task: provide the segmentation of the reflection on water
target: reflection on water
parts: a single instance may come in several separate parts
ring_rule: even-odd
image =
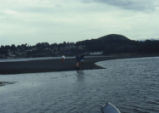
[[[6,81],[10,82],[17,81],[15,84],[7,85],[0,88],[0,113],[100,113],[100,106],[107,102],[111,102],[117,106],[121,111],[123,113],[159,113],[159,75],[159,58],[144,58],[140,59],[136,59],[114,60],[106,61],[98,63],[99,64],[107,68],[108,69],[80,71],[61,72],[45,73],[24,74],[16,75],[1,75],[0,78],[1,81]]]
[[[83,81],[84,79],[84,75],[85,77],[84,72],[83,70],[77,70],[76,73],[77,81]]]
[[[4,85],[14,84],[16,82],[6,82],[2,81],[4,82],[0,81],[0,86],[6,86]]]

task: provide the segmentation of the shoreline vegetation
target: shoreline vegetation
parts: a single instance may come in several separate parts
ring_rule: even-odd
[[[75,42],[70,42],[56,43],[52,43],[44,42],[38,43],[34,45],[23,44],[19,45],[11,44],[13,45],[1,45],[0,48],[0,58],[4,59],[9,58],[28,58],[47,57],[55,57],[64,55],[67,56],[77,56],[78,54],[93,55],[95,54],[109,56],[107,55],[118,54],[130,54],[128,53],[135,54],[148,54],[150,55],[155,54],[159,54],[159,40],[141,40],[143,41],[132,40],[128,38],[125,36],[117,34],[112,34],[94,39],[86,40]]]
[[[21,61],[6,61],[0,62],[0,75],[13,74],[17,74],[32,73],[49,72],[54,72],[67,71],[71,71],[76,70],[76,65],[75,67],[76,61],[76,59],[74,58],[67,58],[66,56],[66,58],[63,62],[61,58],[55,59],[56,58],[50,59],[52,58],[48,59],[35,60]],[[85,58],[83,63],[81,64],[80,69],[81,70],[100,69],[104,69],[104,68],[95,64],[96,62],[100,62],[100,61],[116,59],[131,58],[151,57],[159,56],[159,55],[134,55],[126,54],[122,54],[120,55],[102,56],[90,56]]]

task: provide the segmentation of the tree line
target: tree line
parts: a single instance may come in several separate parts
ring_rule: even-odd
[[[42,57],[59,56],[63,55],[70,56],[74,56],[78,54],[84,54],[89,55],[89,53],[94,52],[102,51],[104,56],[105,55],[118,54],[124,53],[123,54],[127,53],[142,54],[158,54],[159,52],[159,40],[151,40],[139,41],[131,40],[126,37],[121,35],[120,35],[113,34],[109,35],[95,39],[81,41],[74,43],[69,42],[65,42],[58,44],[56,43],[50,44],[46,42],[40,43],[35,44],[37,45],[30,45],[26,44],[16,45],[6,45],[0,46],[0,58],[12,58],[31,57]]]

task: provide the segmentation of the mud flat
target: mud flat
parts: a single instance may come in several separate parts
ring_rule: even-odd
[[[43,59],[39,60],[19,61],[12,61],[0,62],[0,74],[14,74],[29,73],[46,72],[63,71],[67,71],[76,70],[76,65],[75,67],[76,62],[75,58],[66,58],[64,62],[63,63],[61,59]],[[112,59],[109,57],[103,56],[97,57],[86,57],[84,61],[81,65],[80,69],[84,70],[89,69],[102,69],[103,67],[98,66],[95,64],[96,62],[105,60]]]

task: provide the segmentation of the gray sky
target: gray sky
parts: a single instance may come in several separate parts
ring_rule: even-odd
[[[11,44],[21,44],[23,43],[34,44],[38,42],[47,42],[52,43],[57,42],[57,43],[65,41],[73,42],[88,39],[97,38],[104,35],[112,34],[121,34],[126,36],[131,39],[139,40],[146,39],[159,39],[159,0],[97,0],[1,0],[0,3],[0,45]]]

